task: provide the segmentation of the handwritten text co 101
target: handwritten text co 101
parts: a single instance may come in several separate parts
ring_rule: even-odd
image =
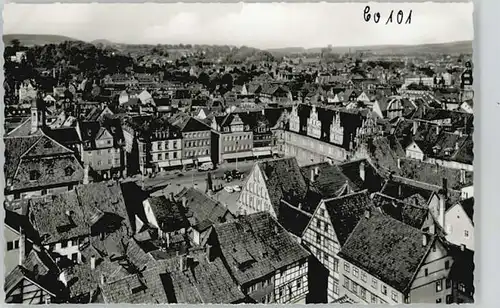
[[[396,14],[394,10],[391,10],[390,13],[387,18],[385,24],[393,23],[402,24],[411,24],[412,10],[411,10],[406,14],[401,10],[399,10]],[[370,6],[366,6],[364,10],[364,20],[369,23],[372,18],[372,14],[370,14]],[[373,20],[375,23],[379,23],[381,16],[380,12],[375,12],[373,15]]]

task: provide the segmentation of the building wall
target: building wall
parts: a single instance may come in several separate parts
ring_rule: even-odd
[[[407,147],[406,150],[406,157],[423,161],[424,159],[424,154],[420,149],[415,143],[413,143]]]
[[[159,226],[155,216],[150,205],[148,200],[144,200],[143,203],[143,205],[145,213],[147,220],[149,223],[157,228],[159,228]]]
[[[171,139],[152,141],[151,144],[151,149],[149,157],[152,163],[157,163],[168,162],[174,160],[181,160],[182,156],[182,141],[179,137],[178,139]]]
[[[13,270],[19,263],[19,248],[21,237],[18,232],[15,232],[4,223],[4,253],[4,274],[5,276],[9,274],[11,270]]]
[[[285,156],[295,156],[299,162],[300,165],[323,162],[329,159],[338,162],[345,162],[348,152],[343,148],[306,136],[289,131],[285,131]]]
[[[457,204],[449,209],[445,214],[445,230],[447,234],[445,239],[450,242],[457,245],[465,245],[469,250],[474,250],[474,227],[471,221],[467,215],[464,211],[461,205]]]
[[[241,131],[243,132],[238,132],[222,133],[220,138],[221,146],[221,160],[232,159],[231,157],[234,155],[242,158],[248,156],[247,154],[253,150],[253,133],[250,131]],[[236,155],[241,152],[241,156]],[[232,154],[230,155],[224,155],[226,154]]]
[[[461,190],[461,197],[462,199],[466,199],[469,198],[474,197],[474,187],[472,184],[471,186],[463,187]]]
[[[448,256],[445,247],[440,242],[436,241],[416,275],[411,287],[410,298],[411,303],[446,303],[446,297],[451,296],[452,292],[451,283],[449,283],[449,288],[446,287],[446,280],[453,262],[452,258]],[[437,284],[441,284],[441,290],[438,292]]]
[[[193,158],[211,156],[211,133],[208,129],[207,131],[203,131],[191,132],[183,133],[182,158]]]
[[[327,299],[330,303],[339,297],[339,282],[340,278],[339,269],[339,259],[337,255],[340,249],[340,245],[339,243],[329,216],[323,201],[322,201],[316,210],[313,216],[305,230],[302,239],[304,245],[309,248],[312,254],[328,271]]]
[[[8,201],[23,199],[28,199],[30,198],[62,193],[73,190],[73,188],[79,183],[75,182],[73,183],[65,183],[59,187],[43,188],[37,187],[39,188],[33,188],[33,190],[20,192],[7,192],[5,196]]]
[[[58,241],[60,242],[49,244],[51,245],[45,245],[45,248],[49,251],[56,253],[71,260],[73,260],[77,262],[81,262],[80,244],[84,242],[86,238],[71,238],[73,239]]]
[[[33,283],[29,280],[23,278],[14,288],[9,294],[6,294],[5,302],[8,303],[31,304],[43,304],[50,303],[51,295],[44,290]]]
[[[307,277],[308,269],[308,260],[305,258],[276,271],[274,276],[275,286],[274,293],[275,303],[295,303],[304,302],[308,292],[308,281]]]
[[[380,280],[370,273],[366,272],[345,260],[341,259],[340,265],[341,279],[340,296],[346,295],[360,303],[371,303],[375,304],[388,303],[393,305],[398,303],[400,304],[404,302],[404,297],[402,293],[389,286],[389,285]]]
[[[248,176],[245,184],[243,187],[237,202],[238,204],[239,213],[245,215],[254,213],[262,211],[266,211],[270,213],[274,218],[277,218],[273,208],[271,204],[271,200],[267,189],[263,175],[258,165],[259,164],[255,164],[252,170]]]
[[[119,148],[109,147],[111,148],[87,150],[84,150],[82,157],[83,163],[89,165],[93,169],[97,171],[102,171],[109,170],[115,168],[122,168],[121,149]]]

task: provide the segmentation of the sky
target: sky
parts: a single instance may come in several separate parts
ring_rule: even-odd
[[[473,39],[473,3],[370,3],[371,13],[380,12],[381,18],[379,23],[365,22],[363,14],[366,3],[322,3],[213,3],[209,4],[183,3],[160,4],[156,3],[138,4],[5,4],[3,13],[4,25],[4,34],[52,34],[63,35],[86,41],[104,39],[119,43],[142,44],[197,44],[244,45],[264,49],[286,47],[303,47],[307,48],[333,46],[356,46],[398,44],[417,44],[438,43]],[[412,10],[412,24],[396,24],[396,13],[401,9],[406,15]],[[384,24],[392,9],[394,12],[394,24]]]

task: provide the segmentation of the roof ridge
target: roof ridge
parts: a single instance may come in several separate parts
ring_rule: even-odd
[[[322,199],[326,202],[329,201],[342,199],[345,198],[356,195],[364,194],[368,192],[368,189],[363,189],[363,190],[356,192],[340,196],[329,198]]]

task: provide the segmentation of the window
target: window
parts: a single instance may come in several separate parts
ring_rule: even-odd
[[[318,229],[321,229],[321,222],[318,218],[317,221],[317,225],[316,225]]]
[[[316,243],[319,244],[321,243],[321,235],[318,233],[316,233]]]
[[[447,289],[451,288],[451,279],[446,279],[446,289]]]
[[[334,294],[339,294],[338,282],[337,281],[333,281],[333,290]]]
[[[333,271],[337,273],[339,272],[339,259],[334,257],[333,258]]]
[[[360,294],[361,298],[366,299],[366,289],[362,287],[360,287]]]
[[[352,291],[356,294],[358,294],[358,284],[354,282],[352,284]]]
[[[349,289],[349,283],[350,285],[349,281],[349,278],[345,277],[344,278],[344,283],[343,285],[345,289]]]
[[[325,263],[328,262],[329,259],[327,253],[325,252],[323,252],[323,258]]]
[[[68,245],[67,241],[63,240],[62,242],[61,240],[61,248],[63,248],[67,247],[67,243]]]
[[[411,300],[410,295],[407,295],[404,300],[404,301],[406,304],[410,304],[411,302]]]
[[[361,272],[361,280],[364,282],[368,281],[367,280],[367,276],[366,272],[362,271]]]
[[[177,152],[175,152],[174,151],[173,156],[174,159],[177,158]]]
[[[441,297],[440,299],[439,297],[437,300],[436,298],[436,303],[441,303],[442,301]]]
[[[428,271],[427,267],[424,271],[424,275],[427,276],[428,276]]]
[[[377,289],[377,283],[378,283],[376,279],[374,278],[373,277],[371,286],[376,289]]]
[[[282,297],[283,293],[283,287],[280,287],[279,290],[279,297]]]
[[[382,285],[381,287],[381,291],[383,295],[387,295],[387,286],[386,285]]]
[[[359,277],[359,269],[357,267],[353,266],[353,273],[354,277]]]
[[[325,222],[324,228],[324,232],[328,232],[329,228],[329,225],[326,223]]]
[[[447,295],[446,298],[446,304],[450,304],[453,303],[453,299],[452,295]]]
[[[34,170],[30,171],[30,181],[36,181],[38,179],[39,175],[38,171]]]
[[[392,291],[391,294],[391,299],[395,302],[397,303],[398,301],[398,296],[396,292],[394,291]]]
[[[350,271],[350,265],[346,262],[344,262],[344,271],[349,273]]]
[[[469,238],[469,231],[468,230],[464,230],[464,234],[465,238]]]
[[[19,247],[19,245],[20,241],[18,240],[16,240],[12,243],[14,243],[14,249],[18,249]]]
[[[74,253],[71,255],[71,259],[73,262],[77,262],[78,260],[78,253]]]
[[[71,176],[73,174],[74,170],[73,168],[68,166],[68,167],[65,168],[65,175],[67,176]]]
[[[320,209],[320,216],[323,217],[325,216],[325,210],[324,209]]]
[[[297,282],[297,289],[300,289],[301,287],[301,279],[298,279]]]
[[[377,299],[376,295],[372,294],[371,295],[371,303],[377,303]]]
[[[436,281],[436,292],[438,292],[442,291],[442,287],[443,287],[441,278],[440,280]]]
[[[445,261],[445,269],[449,269],[450,265],[449,260]]]
[[[41,195],[43,196],[47,194],[47,190],[46,189],[42,189],[41,191]]]
[[[9,242],[11,241],[7,242],[7,251],[10,251],[14,249],[14,242]]]

